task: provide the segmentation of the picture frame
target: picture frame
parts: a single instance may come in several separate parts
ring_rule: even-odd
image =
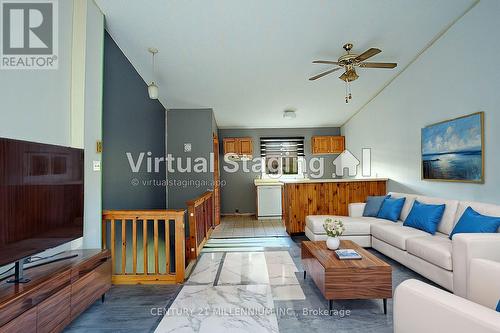
[[[485,180],[485,157],[484,134],[484,111],[474,113],[429,125],[421,129],[421,179],[427,181],[459,182],[483,184]]]

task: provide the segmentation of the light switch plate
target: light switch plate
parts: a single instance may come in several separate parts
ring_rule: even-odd
[[[184,152],[191,152],[192,148],[192,147],[191,143],[184,143]]]
[[[101,161],[97,160],[94,160],[93,163],[93,171],[100,171],[101,169]]]

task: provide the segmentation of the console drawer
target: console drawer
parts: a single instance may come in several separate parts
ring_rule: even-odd
[[[70,321],[70,309],[71,285],[66,287],[48,299],[38,305],[37,322],[37,333],[45,333],[60,332]]]
[[[99,266],[81,278],[71,285],[71,321],[75,318],[102,295],[108,291],[111,286],[111,261],[107,260]]]
[[[33,333],[37,332],[37,311],[36,307],[34,307],[20,315],[6,324],[0,328],[0,333]]]

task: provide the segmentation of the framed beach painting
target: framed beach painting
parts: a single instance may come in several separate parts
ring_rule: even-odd
[[[484,112],[479,112],[473,114],[427,126],[421,130],[422,170],[422,179],[426,180],[479,183],[484,183]]]

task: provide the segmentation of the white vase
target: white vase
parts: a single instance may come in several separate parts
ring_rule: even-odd
[[[339,237],[332,237],[328,236],[326,242],[327,248],[331,250],[336,250],[338,249],[340,245],[340,241]]]

